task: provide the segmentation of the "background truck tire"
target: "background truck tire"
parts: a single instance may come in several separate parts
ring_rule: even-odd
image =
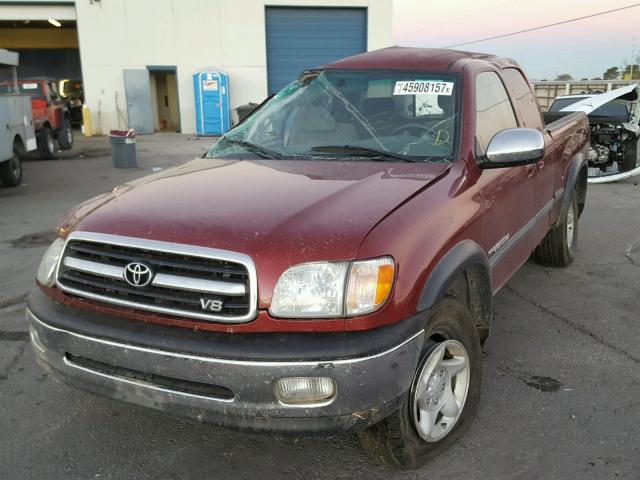
[[[40,157],[44,159],[53,159],[55,152],[55,143],[52,130],[49,126],[44,126],[41,130],[37,136],[37,147]]]
[[[546,266],[557,267],[568,267],[573,261],[577,247],[578,233],[578,220],[579,216],[578,195],[577,190],[574,188],[569,208],[563,214],[562,221],[557,227],[550,229],[543,240],[534,251],[533,258],[536,262]]]
[[[22,179],[22,161],[21,163],[22,150],[18,144],[15,144],[13,150],[13,155],[10,160],[0,163],[0,183],[6,187],[11,187],[20,186]]]
[[[444,299],[430,311],[425,328],[425,341],[420,362],[410,391],[404,395],[397,410],[386,419],[358,434],[361,445],[365,451],[379,461],[406,469],[419,467],[451,446],[470,426],[477,410],[480,397],[482,373],[482,362],[480,341],[471,313],[462,303],[452,299]],[[419,434],[414,417],[415,400],[418,388],[427,388],[420,375],[438,348],[450,341],[455,341],[463,346],[467,353],[469,381],[465,399],[462,404],[458,418],[444,435],[437,440],[427,441]]]
[[[623,157],[621,167],[621,171],[625,172],[631,170],[635,168],[638,162],[638,144],[640,140],[629,139],[623,143]]]
[[[58,136],[58,141],[59,145],[62,150],[70,150],[73,146],[73,132],[70,120],[67,118],[65,118],[59,131]]]

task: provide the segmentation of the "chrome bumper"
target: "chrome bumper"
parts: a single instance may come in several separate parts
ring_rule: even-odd
[[[51,369],[56,376],[67,383],[104,396],[212,423],[254,430],[320,432],[355,430],[377,422],[393,411],[401,397],[409,390],[421,350],[424,331],[420,331],[392,348],[374,355],[331,361],[258,361],[217,358],[166,351],[89,336],[49,325],[27,309],[31,338],[39,363]],[[335,381],[337,393],[330,402],[316,405],[291,406],[280,403],[274,393],[274,382],[283,377],[315,377],[330,377]],[[233,395],[224,398],[173,389],[153,382],[154,375],[189,382],[219,386],[231,391]],[[149,374],[149,379],[113,374],[119,369]],[[115,367],[107,371],[93,368],[91,363]],[[89,363],[76,363],[75,358],[89,359]]]

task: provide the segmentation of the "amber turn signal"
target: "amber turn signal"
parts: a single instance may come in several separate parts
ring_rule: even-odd
[[[392,259],[388,257],[382,257],[380,258],[353,262],[350,271],[347,290],[346,305],[346,311],[347,315],[359,315],[372,312],[381,307],[388,298],[392,288],[394,277],[394,263]]]

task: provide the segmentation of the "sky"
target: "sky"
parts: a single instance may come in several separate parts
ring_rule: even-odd
[[[543,25],[638,3],[633,0],[534,0],[394,0],[393,40],[396,45],[422,47],[443,47]],[[635,55],[640,54],[640,6],[633,8],[567,24],[493,40],[470,44],[456,48],[464,50],[494,54],[513,58],[523,66],[532,80],[553,79],[559,74],[569,73],[576,79],[600,77],[606,69],[612,66],[622,67],[630,62],[635,36]]]

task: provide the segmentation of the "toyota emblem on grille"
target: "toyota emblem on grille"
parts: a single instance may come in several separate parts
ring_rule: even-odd
[[[135,287],[145,287],[150,284],[153,279],[154,274],[149,266],[143,263],[133,262],[126,265],[123,272],[123,276],[126,282]]]

